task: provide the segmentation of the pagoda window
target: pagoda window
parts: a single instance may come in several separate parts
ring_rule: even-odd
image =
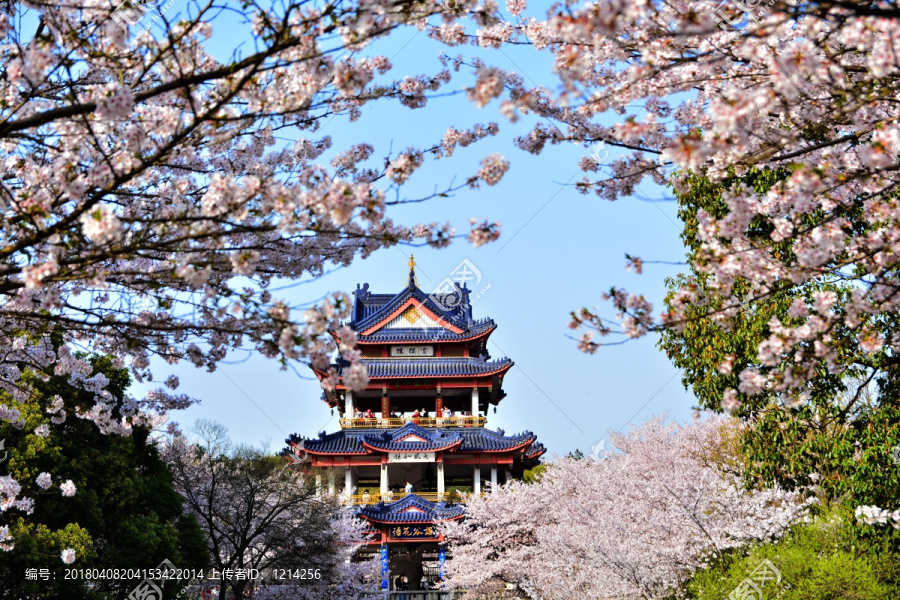
[[[441,357],[463,357],[465,354],[464,349],[462,345],[457,344],[455,345],[443,345],[440,347],[441,353]]]
[[[382,348],[378,347],[364,346],[361,349],[361,354],[362,358],[370,358],[368,359],[381,358],[384,352]]]

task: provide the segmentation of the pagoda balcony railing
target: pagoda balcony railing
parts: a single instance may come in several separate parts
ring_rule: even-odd
[[[404,492],[397,492],[382,494],[379,493],[366,495],[350,495],[348,504],[357,505],[376,505],[383,500],[388,503],[397,501],[408,495]],[[442,493],[430,492],[413,492],[413,494],[419,497],[432,502],[450,501],[452,496],[454,501],[465,501],[466,497],[472,494],[471,492],[457,492],[450,491]],[[479,495],[483,496],[487,493],[482,491]]]
[[[342,429],[374,428],[385,429],[392,429],[401,427],[407,423],[413,423],[423,427],[484,427],[487,421],[486,417],[462,416],[435,418],[431,417],[425,418],[420,417],[416,418],[380,418],[340,419],[340,425]]]

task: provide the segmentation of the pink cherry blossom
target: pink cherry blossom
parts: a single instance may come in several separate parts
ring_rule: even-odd
[[[36,479],[36,483],[40,489],[48,489],[52,483],[52,478],[50,474],[45,472],[43,472],[38,475]]]
[[[69,406],[56,397],[47,409],[50,430],[72,416],[91,421],[103,434],[130,435],[136,425],[152,427],[165,423],[167,413],[194,400],[158,389],[120,405],[75,350],[110,356],[140,384],[155,379],[151,364],[174,365],[182,361],[210,371],[233,350],[249,350],[274,360],[319,362],[337,347],[327,332],[334,321],[349,316],[350,299],[336,294],[304,310],[292,310],[274,282],[302,281],[396,243],[423,242],[440,249],[459,237],[450,222],[402,223],[394,221],[388,206],[406,201],[405,190],[428,160],[447,160],[455,150],[498,133],[498,127],[456,120],[447,135],[419,141],[399,155],[352,134],[335,140],[319,131],[333,117],[352,123],[379,104],[419,110],[447,90],[452,79],[448,61],[425,73],[399,72],[379,49],[382,38],[405,27],[434,28],[439,20],[448,41],[468,42],[468,10],[490,45],[507,43],[515,33],[513,26],[488,21],[493,8],[465,0],[457,13],[444,12],[436,2],[413,2],[399,11],[383,2],[347,2],[327,9],[307,4],[270,7],[251,2],[239,8],[254,32],[253,48],[231,58],[213,57],[205,42],[233,35],[229,23],[190,1],[178,17],[139,24],[140,7],[121,8],[118,3],[29,5],[29,19],[0,18],[0,62],[0,164],[4,170],[0,200],[11,225],[1,230],[4,266],[2,343],[8,350],[0,360],[0,388],[13,399],[0,407],[0,419],[22,430],[27,425],[16,403],[30,394],[22,365],[39,378],[55,373],[94,396],[94,405]],[[500,180],[507,163],[492,159],[478,171],[416,199],[440,198],[469,185]],[[481,93],[497,95],[514,76],[486,70]],[[499,226],[488,224],[472,228],[471,241],[479,245],[497,239]],[[345,348],[354,385],[366,381],[356,349]],[[54,337],[22,334],[54,330]],[[2,499],[8,509],[18,500]]]
[[[111,83],[98,87],[95,91],[95,96],[97,104],[97,110],[96,114],[98,118],[114,120],[123,119],[129,116],[133,108],[134,100],[132,92],[129,87],[116,83]]]
[[[526,9],[527,5],[527,0],[506,0],[506,8],[513,16],[518,16]]]
[[[498,183],[509,168],[509,161],[505,159],[499,154],[494,153],[483,159],[481,168],[478,172],[478,178],[484,181],[487,185],[492,186]]]
[[[4,525],[0,527],[0,551],[4,551],[8,552],[13,550],[15,545],[12,537],[9,532],[9,525]]]
[[[110,205],[100,205],[83,214],[80,218],[82,225],[82,231],[87,238],[98,244],[104,244],[120,239],[122,234],[121,227],[121,222],[114,210]]]
[[[738,411],[741,406],[741,402],[738,400],[736,391],[732,389],[727,391],[726,390],[722,403],[722,408],[727,414],[732,414]]]
[[[360,390],[365,389],[369,379],[365,366],[362,364],[354,364],[346,370],[343,376],[344,383],[352,390]]]
[[[754,12],[750,3],[713,4],[687,0],[659,3],[616,0],[552,5],[543,16],[520,21],[523,4],[510,1],[506,8],[517,18],[507,21],[492,3],[481,12],[466,6],[481,28],[469,44],[481,47],[530,46],[552,57],[556,86],[537,87],[521,75],[502,71],[480,59],[452,61],[455,66],[470,64],[474,70],[474,84],[467,93],[479,108],[498,97],[501,114],[509,118],[519,113],[538,116],[530,132],[516,138],[519,148],[538,155],[565,141],[590,145],[600,141],[619,154],[601,169],[591,160],[581,159],[584,175],[575,190],[613,200],[634,194],[645,180],[684,192],[695,175],[720,185],[754,170],[785,173],[784,180],[763,191],[746,184],[726,185],[722,198],[728,210],[715,217],[700,210],[693,269],[709,278],[707,287],[689,281],[672,295],[671,309],[658,316],[624,307],[622,299],[640,294],[610,294],[620,327],[611,327],[609,316],[593,310],[577,311],[572,325],[589,330],[579,337],[579,348],[592,353],[606,336],[636,337],[663,328],[683,329],[690,307],[720,307],[709,317],[725,326],[744,306],[769,302],[773,289],[803,289],[807,284],[835,280],[847,285],[846,295],[819,289],[806,307],[792,306],[790,319],[807,319],[805,326],[794,322],[763,342],[746,368],[760,373],[741,381],[744,389],[759,391],[769,371],[784,374],[764,382],[767,390],[800,393],[822,364],[838,375],[852,363],[869,364],[872,356],[900,342],[865,326],[897,311],[897,260],[900,244],[895,194],[900,173],[897,169],[900,128],[890,117],[895,111],[888,97],[864,93],[873,86],[893,91],[900,68],[897,21],[890,8],[814,2],[799,4],[775,0]],[[835,331],[858,342],[852,353],[832,351]],[[769,236],[757,236],[762,222],[772,227]],[[741,281],[741,297],[733,294],[736,282]]]
[[[505,81],[505,73],[499,69],[491,67],[492,68],[482,68],[478,73],[477,79],[473,88],[468,91],[469,98],[480,108],[485,106],[490,100],[499,96],[503,92]]]
[[[73,497],[76,493],[76,487],[74,483],[70,480],[66,480],[64,483],[60,484],[60,489],[64,497]]]
[[[487,243],[497,240],[500,235],[500,222],[490,223],[486,220],[479,224],[476,218],[471,218],[470,222],[472,229],[468,236],[468,240],[474,247],[478,247]]]

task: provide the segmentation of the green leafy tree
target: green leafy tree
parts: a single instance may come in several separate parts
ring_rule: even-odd
[[[5,394],[0,403],[19,411],[18,426],[8,421],[0,421],[0,439],[4,439],[10,457],[0,465],[0,474],[22,483],[18,504],[0,513],[0,528],[5,527],[14,544],[10,550],[0,552],[0,599],[40,598],[123,598],[142,581],[142,577],[86,580],[80,574],[67,578],[65,569],[154,569],[166,558],[180,568],[203,568],[206,560],[205,542],[197,521],[182,510],[182,500],[174,488],[172,476],[149,437],[148,427],[134,427],[130,436],[102,434],[94,422],[74,416],[76,409],[94,405],[93,393],[71,387],[63,377],[51,377],[45,381],[35,377],[29,383],[34,391],[27,400],[18,403]],[[130,378],[126,370],[113,368],[111,358],[92,358],[93,375],[101,374],[109,380],[107,403],[113,404],[113,418],[120,418]],[[25,569],[49,569],[50,580],[28,580]],[[51,421],[60,400],[69,416],[63,422]],[[63,550],[74,550],[75,561],[67,565],[61,559]],[[65,496],[62,491],[68,480],[75,486],[75,495]],[[36,482],[43,472],[51,481],[45,489]]]
[[[799,327],[808,321],[798,311],[799,304],[813,305],[823,298],[836,297],[836,307],[844,307],[856,288],[833,273],[797,286],[789,281],[773,281],[767,297],[749,299],[748,288],[738,275],[734,288],[737,296],[748,300],[737,309],[715,304],[689,307],[689,318],[681,328],[665,330],[658,344],[684,374],[681,382],[695,394],[702,409],[736,414],[751,423],[740,442],[747,459],[747,476],[751,483],[766,485],[774,480],[790,489],[817,483],[827,497],[858,504],[897,506],[900,470],[892,461],[892,448],[900,442],[899,361],[888,347],[876,353],[862,351],[858,322],[847,322],[830,329],[833,352],[825,353],[802,392],[780,393],[769,387],[756,393],[747,393],[746,374],[755,370],[777,378],[792,377],[791,369],[777,355],[777,343],[768,357],[759,344],[778,336],[779,323]],[[761,194],[780,183],[790,171],[753,171],[718,186],[699,176],[687,176],[687,186],[676,190],[680,218],[684,221],[683,237],[692,266],[691,271],[668,281],[667,309],[673,306],[679,286],[708,287],[710,274],[699,258],[698,215],[701,210],[718,219],[730,212],[722,198],[722,189],[740,182]],[[773,225],[761,217],[754,217],[746,231],[755,244],[766,244],[775,255],[792,253],[791,243],[772,240]],[[898,328],[895,320],[881,318],[867,325],[885,330]],[[815,352],[822,348],[812,343],[800,345],[796,351]],[[849,223],[862,227],[857,215],[847,214]],[[864,315],[853,315],[857,321],[869,319]]]
[[[708,600],[726,598],[766,561],[777,571],[764,567],[774,578],[761,584],[762,597],[783,600],[881,600],[900,597],[900,556],[881,547],[877,541],[857,536],[852,516],[847,512],[827,511],[811,523],[796,526],[784,537],[772,543],[760,545],[722,558],[709,568],[698,572],[687,585],[687,597],[699,600]]]
[[[539,481],[541,477],[546,470],[547,466],[546,463],[540,463],[532,468],[523,470],[521,480],[525,483],[530,484]]]

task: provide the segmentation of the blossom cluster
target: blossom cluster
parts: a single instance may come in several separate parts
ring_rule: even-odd
[[[474,81],[467,96],[479,108],[498,98],[501,113],[514,120],[519,112],[541,118],[516,144],[535,155],[564,142],[582,143],[586,149],[601,141],[614,154],[602,169],[596,159],[581,160],[585,174],[575,189],[612,200],[634,194],[645,179],[684,192],[699,175],[723,187],[724,214],[698,213],[698,250],[691,258],[691,269],[708,278],[708,286],[689,280],[673,295],[671,310],[659,315],[639,295],[615,292],[606,296],[616,307],[618,326],[592,308],[574,313],[572,327],[583,331],[578,347],[592,353],[607,335],[636,337],[661,328],[683,328],[693,307],[710,307],[710,317],[724,325],[747,304],[767,303],[774,290],[796,289],[836,280],[847,286],[830,308],[819,310],[811,297],[806,312],[770,325],[771,336],[758,347],[758,361],[735,370],[751,369],[734,391],[745,396],[772,391],[796,401],[822,365],[837,375],[853,364],[875,364],[900,347],[900,338],[885,324],[900,307],[897,295],[900,218],[895,191],[900,180],[897,161],[900,133],[891,99],[900,87],[900,29],[890,7],[857,8],[853,3],[793,2],[774,0],[746,21],[744,4],[681,0],[663,3],[602,0],[581,5],[553,5],[543,17],[521,18],[525,3],[509,2],[506,8],[517,19],[508,21],[494,3],[459,3],[478,30],[453,28],[447,16],[427,26],[428,34],[450,46],[498,47],[527,45],[551,55],[557,90],[527,85],[522,77],[473,58]],[[776,184],[760,190],[739,180],[753,171],[779,174]],[[853,353],[838,348],[843,340],[852,340]],[[730,395],[722,399],[733,409],[740,400]]]
[[[900,529],[900,509],[891,511],[872,505],[864,505],[856,508],[855,513],[856,518],[861,522],[870,525],[880,525],[891,524],[895,529]]]
[[[790,492],[777,487],[747,491],[735,466],[741,463],[727,442],[741,426],[733,418],[717,417],[681,426],[657,417],[625,434],[611,434],[612,448],[602,460],[561,458],[547,465],[537,482],[526,484],[514,480],[482,498],[468,497],[466,522],[442,524],[452,557],[448,564],[451,585],[476,589],[496,577],[546,598],[670,598],[693,573],[730,550],[780,537],[792,524],[805,519],[810,502],[801,491]]]

